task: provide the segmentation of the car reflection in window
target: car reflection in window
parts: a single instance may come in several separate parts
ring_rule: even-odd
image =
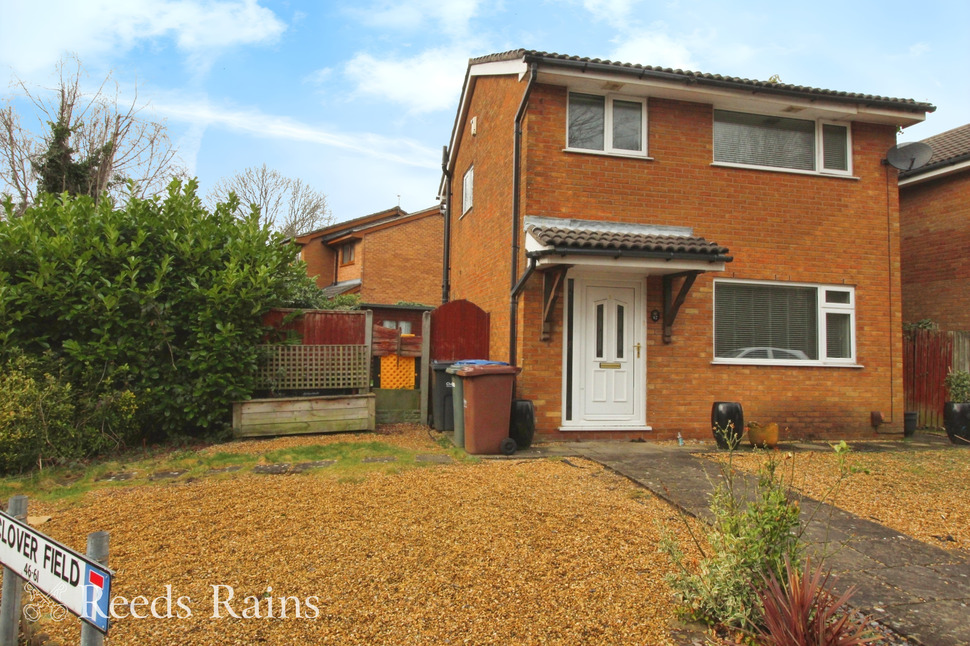
[[[789,360],[810,360],[809,356],[802,350],[771,347],[748,347],[739,349],[729,352],[723,356],[727,358],[764,359]]]

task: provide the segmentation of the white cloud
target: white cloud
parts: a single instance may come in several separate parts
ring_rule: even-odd
[[[617,44],[612,53],[611,58],[618,61],[687,70],[696,70],[697,66],[687,41],[678,40],[660,31],[649,31],[630,36],[622,36],[616,40]]]
[[[594,19],[601,20],[617,27],[621,27],[627,24],[632,11],[638,0],[583,0],[583,7],[593,15]]]
[[[382,0],[370,6],[352,10],[352,14],[365,25],[376,28],[400,31],[414,31],[424,29],[431,33],[439,29],[452,38],[464,36],[469,30],[469,26],[477,11],[481,0],[405,0],[401,1]]]
[[[274,42],[287,27],[271,10],[259,5],[258,0],[225,0],[214,3],[191,0],[48,0],[42,1],[4,3],[4,18],[0,27],[0,63],[8,65],[20,76],[30,76],[39,71],[49,71],[65,52],[75,52],[83,61],[122,54],[140,41],[166,37],[172,39],[183,53],[187,54],[194,67],[205,68],[215,52],[235,45]]]
[[[346,64],[345,71],[356,84],[357,94],[395,102],[404,106],[412,113],[424,113],[455,108],[469,58],[468,50],[460,47],[427,50],[410,59],[391,57],[380,59],[366,53],[359,53]]]
[[[206,100],[195,101],[169,102],[159,101],[154,103],[155,110],[171,119],[191,124],[192,137],[201,138],[199,127],[217,126],[257,137],[318,144],[394,163],[426,169],[437,169],[440,164],[440,151],[422,145],[413,140],[401,138],[391,138],[371,133],[336,133],[320,127],[302,123],[291,118],[265,114],[253,109],[233,109],[215,106]]]
[[[921,42],[910,46],[909,49],[909,55],[914,57],[919,56],[927,53],[931,51],[929,44]]]

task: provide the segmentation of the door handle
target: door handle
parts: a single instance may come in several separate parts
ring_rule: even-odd
[[[641,345],[639,342],[635,344],[635,346],[638,360],[640,357]]]

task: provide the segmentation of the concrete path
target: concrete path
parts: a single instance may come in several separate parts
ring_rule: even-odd
[[[961,554],[931,546],[829,505],[805,498],[801,505],[803,519],[816,514],[804,535],[808,552],[825,555],[827,565],[839,579],[837,589],[858,586],[851,604],[910,639],[925,646],[958,646],[970,644],[970,562]],[[599,441],[541,445],[517,453],[514,457],[543,456],[577,456],[589,458],[637,482],[673,504],[702,519],[711,520],[708,504],[710,492],[721,476],[717,464],[690,455],[699,450],[698,444],[681,447],[648,443]],[[891,450],[917,450],[940,446],[936,440],[930,438],[913,442],[891,444]],[[852,444],[855,451],[887,450],[884,443]],[[794,450],[832,450],[825,444],[791,444]],[[745,485],[753,491],[753,483]]]

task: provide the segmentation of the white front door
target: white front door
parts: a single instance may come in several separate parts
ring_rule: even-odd
[[[622,280],[587,278],[578,280],[574,294],[573,369],[574,380],[572,421],[575,425],[606,428],[638,427],[645,425],[645,358],[643,353],[644,311],[644,288],[642,280]]]

